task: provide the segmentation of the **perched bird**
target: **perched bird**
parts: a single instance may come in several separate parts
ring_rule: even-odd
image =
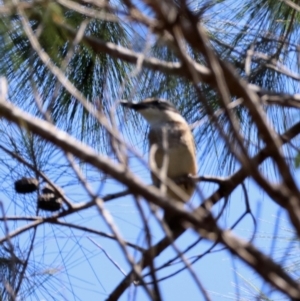
[[[196,175],[197,170],[195,145],[193,135],[187,122],[175,107],[171,103],[161,99],[155,98],[149,98],[139,103],[125,102],[120,103],[125,107],[132,109],[141,114],[149,124],[150,128],[148,136],[149,144],[149,165],[153,166],[154,163],[159,170],[163,167],[164,158],[167,156],[167,160],[166,173],[167,177],[178,182],[178,179],[190,175]],[[167,187],[166,194],[183,206],[191,197],[194,191],[194,185],[188,181],[179,182],[178,186],[185,192],[186,197],[184,200],[171,190]],[[172,231],[178,227],[178,219],[172,213],[165,213],[164,219]],[[152,174],[152,179],[155,186],[160,187],[160,181]]]

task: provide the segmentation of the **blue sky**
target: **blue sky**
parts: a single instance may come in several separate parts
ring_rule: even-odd
[[[32,257],[30,261],[27,281],[34,287],[37,280],[42,282],[35,293],[37,299],[28,296],[28,300],[48,300],[47,294],[51,294],[55,300],[105,300],[106,297],[124,277],[121,273],[106,256],[101,248],[105,250],[114,261],[126,272],[130,272],[130,267],[116,242],[96,235],[72,229],[50,225],[45,225],[39,227]],[[250,284],[262,288],[262,283],[256,275],[226,251],[221,251],[212,254],[208,254],[193,266],[202,283],[210,294],[213,300],[224,300],[233,297],[236,292],[234,284],[238,278],[241,297],[245,294],[244,289],[256,293]],[[279,208],[267,196],[260,192],[256,184],[250,181],[247,185],[252,211],[256,218],[258,227],[254,241],[256,246],[280,261],[282,250],[291,243],[288,238],[294,234],[287,232],[289,225],[286,217],[280,214]],[[107,203],[105,207],[110,211],[124,239],[145,247],[145,238],[137,209],[131,197],[127,196]],[[62,186],[67,196],[75,202],[87,201],[88,197],[75,179],[60,152],[49,151],[49,161],[45,168],[49,168],[49,175],[56,184]],[[185,271],[172,278],[161,282],[160,286],[164,300],[201,299],[199,290],[189,273]],[[1,199],[4,203],[8,216],[17,215],[35,215],[35,196],[23,196],[15,194],[12,200],[2,193]],[[75,224],[88,227],[109,233],[107,225],[94,207],[64,219]],[[219,222],[223,227],[230,227],[245,210],[243,193],[239,187],[231,196],[229,205]],[[92,181],[94,189],[102,196],[125,188],[111,180],[106,181],[103,186],[99,181],[101,175],[95,170],[86,168],[86,177]],[[248,215],[233,231],[245,239],[249,239],[253,235],[254,227],[251,219]],[[149,300],[142,288],[133,286],[122,296],[121,300]],[[198,238],[190,229],[176,241],[176,246],[182,250]],[[131,164],[134,171],[150,184],[148,172],[138,160],[132,159]],[[211,244],[206,241],[202,241],[185,256],[190,260],[205,251]],[[151,218],[149,224],[152,231],[152,239],[154,244],[164,236],[157,223]],[[155,260],[155,266],[159,266],[175,255],[174,250],[170,247]],[[32,232],[23,234],[14,241],[23,249],[28,244]],[[206,197],[213,191],[216,185],[200,184],[202,191]],[[177,264],[158,273],[159,278],[165,276],[179,268],[181,264]],[[20,227],[25,222],[14,222],[9,224],[11,230]],[[7,180],[7,189],[11,184],[17,170],[11,172],[11,178]],[[274,235],[283,237],[272,247],[272,239]],[[129,248],[130,252],[136,259],[140,258],[139,253]],[[147,158],[147,151],[142,147],[138,150]],[[191,202],[192,206],[197,206],[197,196]],[[221,208],[221,204],[217,204],[214,209],[215,213]],[[203,172],[200,163],[199,174],[208,174]],[[271,296],[267,285],[264,290]],[[58,171],[54,164],[62,166]],[[137,141],[136,145],[142,145],[141,141]],[[43,216],[48,213],[38,212]],[[145,209],[147,204],[142,201]],[[214,154],[210,160],[215,160]],[[274,228],[279,232],[274,234]]]
[[[107,257],[101,248],[126,272],[130,272],[130,266],[116,242],[100,236],[65,227],[46,224],[39,227],[36,235],[36,239],[26,275],[25,288],[36,291],[25,300],[49,300],[49,294],[55,300],[104,300],[108,295],[124,277]],[[253,299],[258,290],[263,289],[267,296],[274,299],[283,297],[279,294],[273,294],[269,287],[264,285],[255,273],[238,260],[233,258],[227,251],[220,251],[205,256],[193,266],[200,280],[211,296],[213,300],[242,299],[242,297]],[[280,262],[284,259],[286,264],[297,258],[291,247],[293,234],[289,229],[289,221],[281,209],[264,194],[260,190],[255,183],[249,180],[246,184],[252,210],[257,220],[257,227],[254,240],[256,246]],[[44,170],[52,181],[63,188],[68,198],[77,203],[89,200],[88,196],[77,180],[61,152],[48,145],[42,149],[40,155]],[[25,175],[33,175],[25,168],[20,170],[20,164],[11,163],[7,157],[7,166],[0,166],[2,185],[0,196],[8,216],[36,215],[36,195],[26,196],[16,195],[12,188],[14,180]],[[105,206],[112,215],[124,239],[145,247],[145,236],[136,206],[130,195],[107,203]],[[185,271],[159,284],[162,292],[163,300],[204,300],[189,272]],[[83,171],[93,188],[101,196],[120,191],[125,188],[111,179],[101,180],[104,175],[92,168],[81,165]],[[65,218],[67,222],[96,229],[103,232],[111,233],[96,208],[92,208]],[[231,196],[229,205],[219,222],[223,227],[230,227],[245,210],[243,194],[240,187]],[[139,134],[126,124],[121,124],[123,136],[136,148],[147,161],[147,154],[143,133],[146,124],[141,125]],[[210,168],[218,163],[219,158],[214,152],[203,161],[199,150],[199,174],[215,175],[222,174],[224,170],[219,169],[217,174],[212,173]],[[254,230],[253,221],[247,215],[233,232],[245,239],[250,239]],[[131,286],[123,295],[120,300],[149,300],[142,287]],[[130,157],[130,165],[133,171],[143,179],[146,183],[150,183],[148,169],[138,160]],[[182,250],[199,237],[190,229],[176,241],[176,246]],[[32,231],[23,234],[13,240],[17,249],[23,250],[28,248]],[[202,241],[185,255],[190,260],[204,252],[211,244],[206,241]],[[159,226],[151,217],[149,221],[153,244],[164,236]],[[174,250],[170,247],[155,260],[155,265],[160,266],[175,254]],[[163,277],[180,268],[180,263],[159,272],[158,277]],[[205,184],[199,184],[204,195],[208,196],[216,186]],[[276,176],[268,162],[264,164],[264,173],[275,180]],[[19,228],[27,222],[9,222],[10,231]],[[14,127],[7,127],[13,137],[22,140]],[[140,253],[129,248],[130,254],[136,259],[140,258]],[[195,195],[191,203],[195,208],[199,203],[199,198]],[[10,136],[5,130],[2,134],[2,144]],[[147,204],[141,199],[143,208],[148,212]],[[215,214],[221,207],[220,203],[214,209]],[[299,171],[295,171],[295,178],[299,178]],[[238,292],[234,286],[238,279]],[[40,216],[48,213],[39,212]],[[237,163],[233,169],[238,170]],[[206,147],[202,144],[199,149]],[[237,299],[237,291],[240,295]]]

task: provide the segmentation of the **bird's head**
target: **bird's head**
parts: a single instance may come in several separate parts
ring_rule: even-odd
[[[149,98],[137,103],[123,101],[121,104],[123,106],[134,110],[141,114],[147,121],[151,126],[159,126],[164,123],[175,122],[186,122],[174,105],[167,101],[162,99],[156,98]]]

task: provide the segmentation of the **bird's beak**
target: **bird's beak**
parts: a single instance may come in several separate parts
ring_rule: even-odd
[[[141,103],[136,103],[124,101],[121,101],[120,104],[124,107],[132,109],[136,111],[138,111],[145,108],[146,107],[145,104]]]

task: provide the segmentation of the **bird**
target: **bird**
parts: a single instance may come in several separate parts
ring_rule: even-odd
[[[140,102],[121,101],[122,106],[133,110],[141,114],[148,123],[150,128],[148,133],[149,151],[149,167],[155,164],[158,170],[163,169],[164,159],[167,156],[166,176],[170,179],[175,181],[179,187],[183,190],[185,197],[184,199],[168,187],[166,190],[166,195],[176,202],[183,208],[185,203],[190,199],[194,192],[195,188],[194,184],[190,181],[182,181],[178,183],[178,179],[186,177],[191,175],[195,176],[197,172],[197,167],[195,143],[192,132],[188,123],[172,103],[166,100],[158,98],[148,98]],[[172,231],[176,230],[180,226],[180,222],[177,216],[169,212],[165,212],[164,216],[164,220]],[[153,183],[156,187],[160,187],[160,182],[155,175],[151,173]]]

